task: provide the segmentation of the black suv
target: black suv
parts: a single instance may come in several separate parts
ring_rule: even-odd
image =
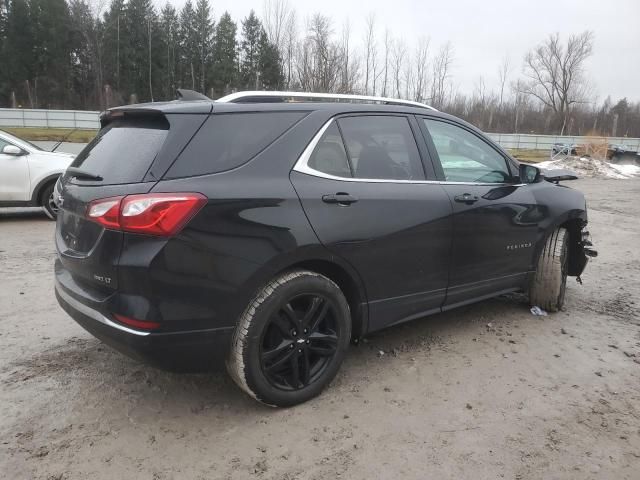
[[[228,370],[240,387],[265,405],[288,406],[313,398],[333,379],[351,342],[373,331],[508,292],[527,291],[532,304],[553,312],[563,305],[566,277],[581,275],[590,254],[584,195],[557,183],[571,175],[547,177],[535,167],[520,164],[474,127],[454,117],[408,102],[359,97],[318,102],[316,96],[274,94],[237,94],[225,101],[190,100],[119,107],[102,114],[100,132],[75,160],[56,186],[59,208],[56,233],[55,292],[60,305],[86,330],[126,354],[169,370],[207,370],[226,361]]]

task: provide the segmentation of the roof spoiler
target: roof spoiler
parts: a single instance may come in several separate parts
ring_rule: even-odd
[[[213,101],[205,95],[195,91],[186,89],[177,89],[176,94],[178,100],[183,101],[204,100],[209,101]]]

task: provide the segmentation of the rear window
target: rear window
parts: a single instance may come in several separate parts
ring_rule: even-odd
[[[305,116],[307,112],[262,112],[254,113],[212,114],[174,164],[165,175],[166,179],[178,178],[216,173],[235,168],[249,161],[272,143],[298,121]]]
[[[143,119],[135,118],[115,120],[99,131],[97,135],[75,159],[71,166],[80,168],[85,171],[101,176],[104,184],[136,183],[142,181],[147,171],[152,164],[167,137],[169,125],[164,117]]]

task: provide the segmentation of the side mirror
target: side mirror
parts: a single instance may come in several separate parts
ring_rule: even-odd
[[[14,145],[5,145],[2,150],[2,153],[7,155],[18,156],[22,155],[23,153],[22,149]]]
[[[526,164],[520,164],[519,169],[520,182],[525,183],[534,183],[540,180],[541,174],[541,170],[534,166]]]

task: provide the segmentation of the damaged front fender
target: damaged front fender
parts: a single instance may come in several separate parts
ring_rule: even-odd
[[[574,249],[570,254],[568,275],[577,277],[577,278],[580,283],[580,277],[584,270],[588,262],[589,258],[597,257],[598,253],[593,246],[593,245],[589,231],[583,226],[580,232],[580,237],[578,242],[576,242]]]

